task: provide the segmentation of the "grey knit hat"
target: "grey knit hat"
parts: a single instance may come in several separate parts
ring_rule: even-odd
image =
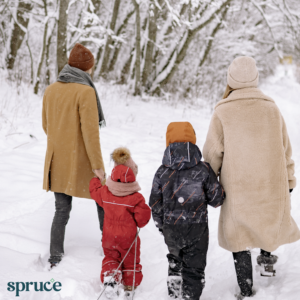
[[[259,73],[256,65],[256,61],[251,57],[244,56],[240,56],[240,57],[235,58],[231,64],[228,69],[227,80],[228,85],[232,88],[235,89],[240,89],[250,87],[257,87],[258,85],[259,77]]]

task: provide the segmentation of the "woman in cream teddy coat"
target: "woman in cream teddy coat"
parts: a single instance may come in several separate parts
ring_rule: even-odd
[[[300,239],[300,232],[290,213],[290,192],[296,185],[296,179],[294,175],[294,162],[291,158],[292,150],[284,119],[274,101],[269,97],[265,95],[257,88],[259,76],[255,61],[252,57],[237,57],[228,68],[227,81],[228,85],[223,99],[216,106],[211,121],[203,151],[204,160],[209,163],[216,174],[220,176],[220,180],[226,192],[226,200],[221,209],[219,224],[219,242],[220,246],[234,253],[239,284],[242,296],[250,296],[252,292],[252,273],[251,256],[247,250],[254,248],[260,248],[264,250],[258,259],[258,263],[271,264],[276,262],[277,257],[269,254],[281,245],[294,242]]]

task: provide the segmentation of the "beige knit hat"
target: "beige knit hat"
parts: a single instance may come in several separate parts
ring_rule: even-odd
[[[138,167],[132,158],[129,149],[128,149],[124,147],[120,147],[116,149],[115,149],[111,155],[112,160],[114,161],[114,165],[115,167],[118,165],[123,165],[128,167],[131,168],[134,173],[135,176],[137,176],[138,172]]]
[[[235,89],[240,89],[250,87],[256,87],[258,86],[259,76],[258,70],[256,66],[256,61],[251,57],[244,56],[240,56],[240,57],[235,58],[231,64],[228,69],[227,80],[228,85],[232,88]]]

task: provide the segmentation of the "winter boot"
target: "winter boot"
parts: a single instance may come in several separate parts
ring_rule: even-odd
[[[235,296],[237,299],[238,300],[245,300],[245,298],[254,297],[254,296],[256,293],[256,291],[252,289],[252,295],[250,296],[245,296],[241,293],[235,294]]]
[[[259,271],[260,269],[261,276],[270,277],[271,277],[275,276],[276,272],[273,267],[276,263],[278,259],[279,258],[275,255],[271,255],[267,256],[263,255],[259,255],[257,258],[257,262],[259,266]]]
[[[112,276],[105,276],[104,279],[105,295],[107,299],[112,299],[117,296],[119,295],[118,290],[118,285],[117,283]]]
[[[50,270],[53,268],[58,266],[59,262],[50,262]]]
[[[180,276],[168,276],[167,282],[168,290],[169,297],[175,299],[180,299],[181,297],[182,278],[181,276]]]
[[[125,296],[124,299],[127,300],[131,300],[133,298],[135,291],[137,287],[134,288],[134,291],[132,290],[132,286],[130,286],[124,285]]]
[[[240,292],[239,294],[235,294],[236,299],[239,300],[243,300],[245,298]]]

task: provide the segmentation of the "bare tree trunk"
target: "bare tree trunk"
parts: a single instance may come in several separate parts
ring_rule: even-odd
[[[30,38],[27,35],[26,43],[29,53],[30,57],[31,67],[31,79],[30,84],[33,84],[34,80],[33,64],[33,58],[31,49],[29,45],[28,39]]]
[[[130,55],[128,59],[123,67],[121,74],[121,78],[120,79],[119,84],[125,84],[127,81],[128,76],[131,70],[133,71],[131,75],[133,79],[135,75],[135,67],[131,68],[132,64],[132,62],[134,55],[133,55],[136,50],[135,46],[134,44],[134,48],[133,46],[130,52]],[[143,32],[144,31],[146,30],[147,22],[147,18],[145,18],[142,28]],[[135,64],[135,60],[133,63]]]
[[[43,42],[42,46],[41,55],[37,71],[36,82],[34,88],[34,93],[37,94],[38,94],[40,80],[41,72],[42,67],[46,50],[47,44],[48,25],[48,19],[45,24],[43,38]],[[47,18],[48,14],[47,5],[47,0],[43,0],[44,6],[45,17]]]
[[[97,15],[99,15],[100,11],[101,0],[92,0],[92,2],[95,8],[94,13]]]
[[[160,81],[156,83],[162,87],[169,83],[172,78],[177,70],[180,63],[182,62],[186,55],[189,46],[196,34],[203,28],[212,22],[217,14],[218,14],[230,4],[231,0],[226,0],[210,17],[210,18],[193,29],[188,29],[185,40],[181,48],[177,50],[177,45],[176,47],[172,52],[166,64],[162,69],[162,70],[158,76],[166,69],[172,61],[173,59],[173,55],[176,55],[175,61],[168,74]],[[156,86],[155,88],[155,92],[158,92]]]
[[[226,17],[229,7],[227,5],[223,12],[220,20],[213,30],[210,36],[210,38],[207,44],[203,55],[200,61],[195,79],[192,84],[189,85],[186,89],[185,94],[189,93],[191,90],[193,86],[197,86],[198,77],[200,73],[201,68],[205,62],[212,48],[212,45],[214,41],[214,37],[215,37],[217,33],[220,29],[222,25],[222,19],[223,21]]]
[[[75,27],[78,28],[79,28],[80,23],[82,19],[83,12],[82,10],[79,14]],[[75,31],[74,31],[70,34],[69,47],[71,47],[73,43],[72,43],[73,41],[72,40],[77,32]]]
[[[157,8],[154,0],[150,0],[149,11],[149,15],[148,36],[148,40],[146,48],[145,60],[143,72],[142,77],[142,85],[148,89],[150,86],[147,87],[147,82],[152,71],[153,67],[153,52],[156,41],[157,25],[156,26],[157,12]]]
[[[7,15],[7,20],[9,22],[4,22],[4,20],[1,21],[0,26],[0,30],[2,38],[1,42],[3,43],[4,48],[6,51],[7,52],[7,48],[6,44],[7,38],[7,34],[5,28],[6,30],[7,24],[11,23],[8,20],[10,20],[12,16],[10,10],[7,10],[8,6],[8,2],[7,1],[3,9],[1,10],[0,15]],[[7,53],[5,54],[7,55]]]
[[[164,35],[163,33],[164,38],[163,39],[168,37],[169,33],[170,35],[174,29],[174,27],[172,23],[167,27],[167,29],[165,31]],[[185,13],[188,7],[188,4],[182,4],[182,6],[180,12],[180,17],[182,17]],[[154,61],[156,62],[160,50],[158,48],[155,52],[154,57]],[[156,77],[156,74],[155,75]]]
[[[127,81],[127,77],[130,71],[130,67],[132,62],[133,56],[133,51],[136,49],[133,49],[130,54],[130,56],[123,67],[122,71],[121,72],[121,77],[119,82],[117,83],[121,84],[125,84]]]
[[[16,18],[13,29],[10,44],[10,51],[6,59],[7,69],[12,70],[14,67],[15,60],[17,55],[17,53],[20,48],[27,30],[29,19],[24,16],[24,12],[28,12],[27,13],[31,11],[33,7],[31,3],[27,3],[23,1],[19,1],[17,9]]]
[[[136,15],[136,52],[135,71],[135,88],[134,95],[141,95],[141,78],[140,74],[141,56],[141,47],[140,49],[141,38],[140,17],[139,4],[135,1],[137,0],[132,0],[133,3],[135,7]]]
[[[114,51],[113,56],[109,64],[109,66],[107,72],[108,73],[114,70],[114,67],[121,49],[122,43],[120,42],[118,42],[116,46],[115,44],[115,48]],[[131,16],[134,14],[135,10],[131,11],[130,11],[125,18],[122,24],[118,29],[116,35],[117,36],[119,36],[126,27]],[[114,46],[114,43],[113,44]]]
[[[95,68],[94,68],[97,75],[97,76],[94,77],[99,78],[99,75],[98,66],[100,62],[101,57],[103,50],[103,45],[99,47],[98,50],[95,61]]]
[[[204,54],[199,64],[199,69],[202,67],[207,58],[210,51],[211,50],[214,39],[214,38],[219,30],[220,30],[222,24],[222,20],[225,18],[229,8],[229,6],[227,6],[224,10],[222,14],[222,16],[220,21],[213,30],[208,43],[204,52]]]
[[[52,31],[48,39],[46,49],[46,84],[49,85],[50,85],[51,81],[50,62],[50,51],[51,41],[55,31],[57,23],[56,19],[52,30]]]
[[[111,33],[107,33],[107,38],[103,56],[102,63],[100,71],[100,76],[106,77],[107,75],[107,68],[109,61],[111,49],[111,45],[112,41]],[[114,32],[120,4],[120,0],[115,0],[113,9],[112,18],[110,24],[110,28],[111,32]]]
[[[57,70],[59,74],[62,69],[63,69],[68,60],[67,55],[67,22],[68,18],[67,11],[69,3],[70,0],[60,0],[59,9],[59,16],[57,30]]]

